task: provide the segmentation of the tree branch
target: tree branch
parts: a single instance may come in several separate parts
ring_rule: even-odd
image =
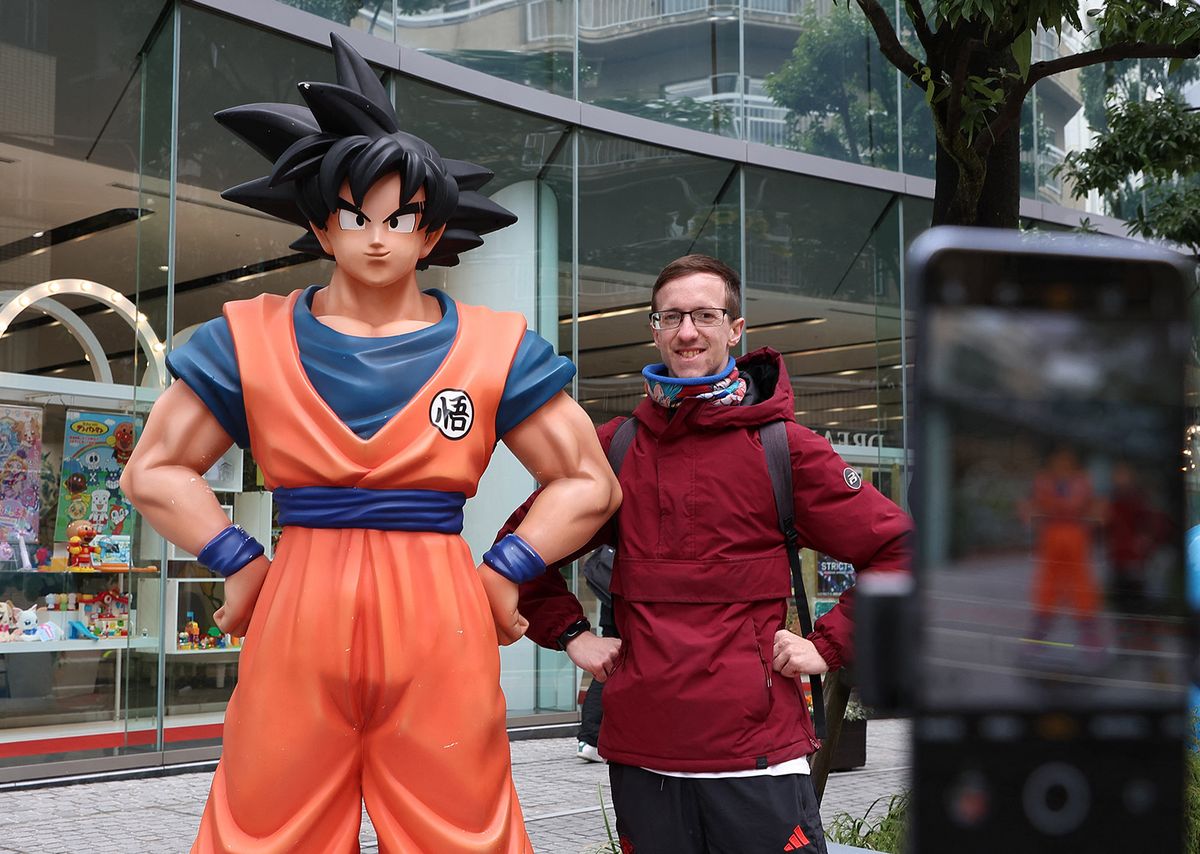
[[[932,60],[936,44],[936,35],[931,31],[920,0],[904,0],[904,8],[913,24],[918,39],[926,51],[927,57]]]
[[[1191,59],[1200,55],[1200,37],[1179,45],[1136,42],[1123,42],[1084,52],[1031,64],[1025,88],[1025,94],[1040,80],[1059,73],[1092,65],[1136,58],[1170,58]]]
[[[875,32],[882,54],[910,80],[920,87],[924,88],[918,69],[923,64],[903,47],[885,11],[876,0],[854,0],[864,13]]]
[[[1175,58],[1190,59],[1200,55],[1200,37],[1179,45],[1136,42],[1123,42],[1092,50],[1031,64],[1026,80],[1013,89],[1003,108],[990,125],[993,137],[1000,138],[1020,116],[1024,100],[1035,84],[1041,80],[1056,74],[1093,65],[1135,58]]]

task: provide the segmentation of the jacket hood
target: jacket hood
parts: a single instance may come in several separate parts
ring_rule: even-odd
[[[764,347],[747,354],[736,361],[739,374],[747,379],[748,387],[746,398],[740,406],[720,406],[707,401],[691,398],[684,400],[672,416],[668,417],[668,410],[646,397],[636,408],[633,414],[655,434],[661,433],[672,420],[683,418],[693,429],[722,430],[757,426],[777,420],[794,420],[794,402],[792,389],[781,354],[770,348]]]

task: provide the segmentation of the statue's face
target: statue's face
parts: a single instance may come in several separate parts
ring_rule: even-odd
[[[401,180],[399,174],[393,173],[374,184],[367,192],[360,207],[353,202],[348,183],[344,183],[339,193],[340,207],[330,215],[323,228],[314,228],[314,232],[325,251],[333,257],[342,276],[369,287],[386,287],[404,280],[414,272],[418,261],[432,250],[442,230],[431,233],[419,227],[421,207],[425,198],[424,188],[419,189],[410,203],[401,205]]]

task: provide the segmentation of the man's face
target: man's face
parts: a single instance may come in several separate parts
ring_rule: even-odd
[[[348,182],[344,182],[339,192],[340,207],[331,214],[322,228],[316,227],[313,231],[324,250],[334,257],[340,272],[359,283],[371,287],[385,287],[412,275],[418,261],[432,249],[441,235],[442,229],[431,233],[419,228],[421,217],[416,205],[425,199],[424,189],[420,187],[409,204],[400,205],[401,181],[399,174],[393,173],[375,183],[367,192],[360,207],[354,204]]]
[[[691,378],[714,375],[722,370],[727,362],[732,348],[740,341],[745,322],[744,317],[733,320],[726,314],[719,325],[697,327],[690,316],[685,314],[679,326],[673,329],[652,330],[653,338],[669,375],[681,378]],[[694,273],[670,281],[659,290],[653,308],[657,311],[674,311],[687,312],[702,308],[725,308],[725,282],[720,277],[709,273]]]

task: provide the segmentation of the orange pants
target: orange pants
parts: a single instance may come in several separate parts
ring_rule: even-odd
[[[1082,616],[1093,616],[1099,607],[1099,594],[1092,567],[1090,533],[1087,524],[1072,522],[1049,522],[1042,527],[1038,541],[1033,591],[1034,608],[1040,613],[1051,612],[1059,601],[1066,601]]]
[[[525,854],[531,851],[512,779],[496,638],[488,606],[466,544],[457,536],[418,533],[287,528],[259,599],[241,656],[239,681],[226,712],[223,752],[192,852],[285,854],[357,852],[363,801],[378,833],[381,852]]]

